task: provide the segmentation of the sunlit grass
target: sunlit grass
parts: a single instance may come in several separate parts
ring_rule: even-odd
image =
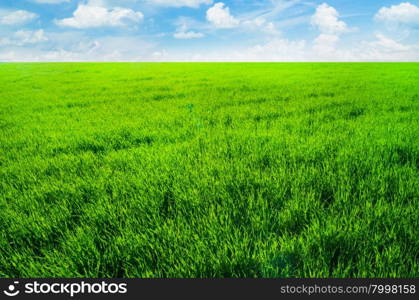
[[[418,143],[419,64],[0,64],[0,277],[366,277],[418,277]]]

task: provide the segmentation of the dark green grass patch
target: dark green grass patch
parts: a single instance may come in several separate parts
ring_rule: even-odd
[[[419,64],[0,64],[0,276],[9,277],[417,277],[419,273],[418,207],[419,111]]]

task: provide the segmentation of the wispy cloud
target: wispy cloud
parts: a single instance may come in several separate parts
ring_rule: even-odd
[[[38,14],[24,10],[16,10],[14,11],[7,11],[0,15],[0,25],[12,25],[10,26],[17,25],[22,25],[32,21],[38,18]]]

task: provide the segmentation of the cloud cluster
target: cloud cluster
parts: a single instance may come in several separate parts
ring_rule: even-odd
[[[347,32],[348,28],[347,24],[339,19],[339,14],[335,8],[324,3],[317,7],[315,13],[311,19],[311,24],[315,26],[324,34],[331,34],[335,35]]]
[[[410,25],[419,25],[419,7],[416,6],[408,2],[405,2],[398,5],[394,5],[389,7],[385,7],[381,8],[375,16],[376,20],[390,23],[394,23]]]
[[[223,29],[237,27],[240,23],[240,21],[230,14],[230,10],[228,6],[227,8],[224,3],[220,2],[218,3],[217,3],[212,7],[207,10],[206,15],[207,20],[211,23],[217,28],[225,28]]]
[[[315,12],[311,19],[311,24],[316,27],[320,31],[320,35],[314,40],[313,45],[313,50],[316,54],[326,60],[329,57],[335,56],[336,46],[339,40],[341,35],[350,31],[347,24],[339,19],[340,16],[337,10],[333,7],[325,3],[323,3],[317,7]]]
[[[203,38],[205,35],[203,33],[192,31],[179,31],[174,34],[174,37],[177,39],[186,39]]]
[[[277,30],[272,22],[269,22],[262,16],[250,18],[246,18],[240,19],[234,16],[230,12],[230,8],[226,6],[223,2],[218,2],[208,9],[206,13],[206,19],[214,28],[219,29],[225,29],[240,28],[244,30],[253,31],[260,31],[264,33],[273,34],[279,34],[278,30]]]
[[[22,46],[30,44],[36,44],[42,42],[48,41],[48,39],[45,35],[45,34],[44,30],[40,29],[41,30],[30,31],[32,30],[20,30],[14,33],[11,37],[1,38],[0,41],[0,46]]]
[[[411,50],[412,50],[412,48],[408,46],[402,44],[387,37],[382,34],[376,34],[376,40],[374,41],[369,43],[368,45],[375,49],[380,49],[384,52],[388,53],[401,52],[407,52]]]
[[[17,11],[10,12],[3,16],[0,16],[0,25],[22,25],[38,18],[38,15],[34,13],[28,11],[22,10],[15,10]]]
[[[117,27],[141,22],[144,16],[141,12],[137,12],[130,9],[117,7],[109,9],[104,7],[80,4],[73,14],[73,17],[63,19],[55,21],[57,25],[61,26],[78,28],[79,29],[103,27]]]

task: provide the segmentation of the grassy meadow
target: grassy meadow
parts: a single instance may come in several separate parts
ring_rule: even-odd
[[[419,180],[419,64],[134,64],[0,64],[0,277],[338,277],[419,277]]]

